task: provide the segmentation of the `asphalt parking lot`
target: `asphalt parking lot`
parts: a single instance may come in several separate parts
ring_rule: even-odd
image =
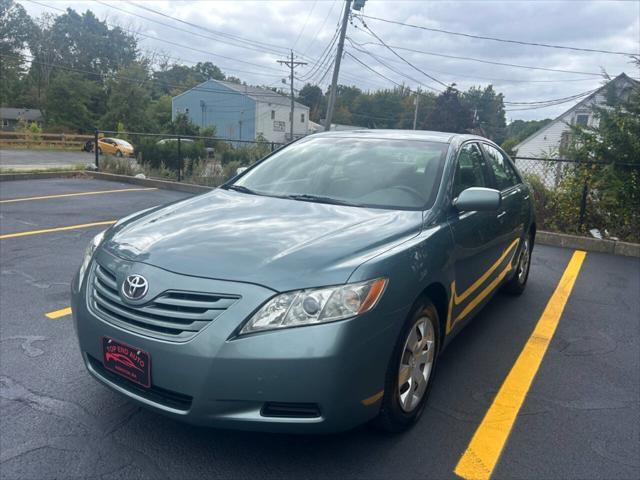
[[[83,152],[79,151],[66,151],[22,149],[0,149],[0,168],[4,169],[19,170],[27,170],[83,166],[94,163],[94,157],[91,153]]]
[[[68,312],[69,282],[90,239],[110,222],[138,210],[183,198],[186,194],[97,180],[64,179],[2,182],[0,186],[0,478],[299,478],[456,478],[454,471],[483,424],[483,419],[501,397],[497,395],[530,339],[575,252],[570,250],[536,245],[527,292],[519,298],[499,294],[443,353],[425,414],[417,426],[402,436],[383,435],[364,427],[345,433],[326,436],[287,436],[206,429],[185,425],[143,409],[97,383],[84,370]],[[513,426],[490,478],[562,479],[566,478],[640,479],[640,260],[588,252],[582,264],[548,348]]]

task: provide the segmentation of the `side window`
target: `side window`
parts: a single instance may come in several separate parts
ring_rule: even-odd
[[[495,188],[502,191],[511,187],[519,183],[519,178],[512,167],[502,153],[491,145],[483,144],[483,148],[487,156],[487,161],[495,179]]]
[[[458,155],[454,179],[454,186],[453,197],[455,198],[464,190],[470,187],[485,187],[486,183],[483,171],[483,157],[478,145],[474,143],[470,143],[463,146]]]

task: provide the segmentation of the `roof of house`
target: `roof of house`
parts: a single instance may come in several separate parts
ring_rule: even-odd
[[[547,130],[568,114],[586,105],[595,97],[613,83],[621,82],[626,80],[633,85],[640,86],[640,82],[628,76],[623,72],[596,90],[576,104],[555,118],[547,124],[534,132],[517,144],[517,145],[512,148],[517,151],[522,145],[534,137]]]
[[[272,90],[265,88],[212,79],[206,81],[176,96],[175,98],[185,94],[192,90],[195,90],[210,82],[213,82],[219,84],[237,92],[243,94],[256,101],[256,102],[290,106],[290,98]],[[298,102],[295,103],[296,108],[309,109],[309,107]]]
[[[0,118],[5,119],[10,119],[14,120],[23,119],[29,121],[35,121],[42,120],[43,118],[41,111],[38,109],[21,108],[5,107],[0,107]]]

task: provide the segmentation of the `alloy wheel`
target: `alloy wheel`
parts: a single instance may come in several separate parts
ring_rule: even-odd
[[[410,413],[419,405],[426,391],[433,366],[435,347],[435,333],[431,318],[424,316],[416,320],[409,332],[405,341],[398,374],[398,389],[400,406],[404,412]]]
[[[530,263],[530,255],[529,240],[525,238],[520,257],[518,264],[518,272],[517,270],[518,279],[521,284],[525,282],[527,277],[528,272]]]

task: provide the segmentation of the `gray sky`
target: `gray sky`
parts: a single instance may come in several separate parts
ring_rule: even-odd
[[[140,32],[139,44],[142,50],[161,52],[183,63],[210,61],[220,66],[225,73],[234,75],[251,84],[279,85],[288,71],[276,63],[292,47],[299,59],[310,64],[297,70],[299,88],[307,78],[318,81],[328,68],[312,68],[331,40],[340,17],[344,0],[260,1],[102,1],[37,0],[50,8],[19,0],[32,17],[70,7],[80,11],[91,9],[103,20]],[[484,60],[585,73],[563,73],[503,66],[399,50],[399,54],[420,69],[447,84],[454,82],[461,90],[476,85],[492,84],[510,102],[527,102],[563,98],[597,88],[604,79],[587,73],[599,74],[604,69],[611,77],[623,72],[638,79],[640,73],[625,56],[518,45],[444,34],[366,19],[370,29],[388,45],[444,55],[469,57]],[[637,53],[640,48],[640,1],[397,1],[368,0],[362,13],[366,15],[438,29],[531,42]],[[366,54],[358,51],[347,42],[347,50],[390,80],[415,88],[442,87],[405,63],[384,47],[367,44],[363,46],[394,70],[388,69]],[[340,83],[358,86],[364,90],[393,87],[393,83],[367,70],[347,55],[342,62]],[[507,112],[508,120],[555,117],[571,106],[574,102],[542,109]],[[135,6],[136,3],[208,29],[250,40],[251,44],[186,25]],[[376,41],[355,18],[346,34],[359,44]],[[332,77],[329,71],[321,85],[326,86]],[[171,24],[181,31],[148,20]]]

